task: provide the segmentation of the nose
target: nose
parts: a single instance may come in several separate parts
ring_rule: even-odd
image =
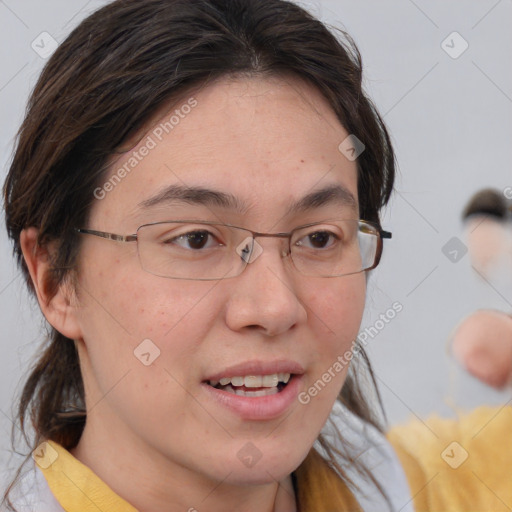
[[[299,297],[300,291],[300,279],[290,263],[285,240],[277,238],[262,238],[258,237],[255,242],[254,254],[259,254],[256,258],[252,257],[244,271],[238,276],[229,280],[230,294],[226,309],[226,323],[234,332],[246,329],[259,329],[269,336],[278,335],[305,321],[307,317],[307,312]]]

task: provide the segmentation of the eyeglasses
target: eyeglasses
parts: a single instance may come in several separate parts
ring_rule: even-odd
[[[75,228],[79,233],[92,235],[119,242],[137,242],[138,257],[143,270],[155,275],[167,278],[195,280],[219,280],[240,275],[248,264],[256,260],[264,250],[255,238],[263,237],[287,238],[288,248],[280,254],[284,257],[289,256],[294,267],[302,275],[316,277],[335,277],[353,274],[372,269],[378,265],[382,254],[383,238],[391,238],[391,233],[380,229],[373,223],[363,220],[329,220],[300,226],[287,233],[262,233],[231,225],[208,221],[176,220],[141,225],[134,235],[121,235],[88,229]]]

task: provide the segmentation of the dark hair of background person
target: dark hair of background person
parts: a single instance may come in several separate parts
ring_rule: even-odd
[[[315,86],[328,101],[343,126],[365,144],[365,151],[357,158],[360,217],[380,225],[379,211],[388,201],[392,192],[395,172],[395,158],[389,135],[381,117],[362,89],[362,60],[355,43],[343,30],[335,29],[340,37],[298,5],[282,0],[119,0],[100,9],[84,20],[58,48],[48,61],[30,97],[25,119],[19,131],[13,158],[3,189],[8,233],[14,244],[14,253],[29,290],[34,290],[20,246],[20,232],[27,227],[38,228],[38,246],[52,245],[52,268],[45,279],[45,289],[51,297],[66,278],[76,283],[76,261],[80,248],[80,237],[73,228],[85,226],[94,200],[93,190],[104,182],[110,157],[120,152],[123,143],[143,129],[159,109],[195,88],[207,86],[210,81],[225,76],[297,76]],[[50,327],[49,335],[32,366],[17,403],[16,420],[31,451],[47,438],[69,450],[77,445],[86,421],[83,383],[75,343]],[[368,359],[362,346],[356,346],[357,353],[338,399],[357,416],[381,431],[382,403]],[[320,436],[319,441],[330,459],[327,464],[316,457],[306,458],[301,470],[314,471],[313,460],[333,467],[347,484],[355,485],[335,460],[343,453]],[[386,496],[369,469],[355,459],[351,464]],[[8,497],[30,455],[26,458],[4,495],[4,500],[12,507]],[[307,491],[299,489],[298,500],[305,500]],[[12,444],[15,449],[16,425],[12,429]],[[27,434],[28,419],[35,432]],[[341,447],[345,443],[340,432]]]

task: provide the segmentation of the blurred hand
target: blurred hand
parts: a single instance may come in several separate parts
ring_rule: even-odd
[[[457,327],[454,333],[452,341],[452,351],[455,358],[469,373],[486,384],[498,389],[503,389],[512,382],[512,317],[502,312],[490,310],[479,310],[465,318]]]

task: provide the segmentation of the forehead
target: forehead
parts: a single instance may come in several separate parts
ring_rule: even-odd
[[[321,189],[330,189],[331,196],[346,200],[344,206],[350,206],[350,195],[354,200],[352,206],[357,212],[357,163],[347,159],[337,148],[348,134],[325,99],[317,89],[303,81],[291,77],[253,78],[231,78],[218,80],[199,90],[195,90],[160,111],[149,125],[149,129],[127,144],[121,157],[111,162],[105,181],[115,181],[99,206],[100,212],[130,222],[166,206],[157,197],[172,196],[180,187],[182,203],[191,205],[202,193],[202,199],[217,208],[230,210],[241,215],[255,215],[293,213],[294,208],[309,194],[309,206],[315,206],[310,194]],[[227,202],[219,199],[221,193],[232,200]],[[217,191],[216,198],[207,191]],[[338,185],[337,193],[333,193],[334,185]],[[167,205],[169,212],[172,205],[168,200]]]

